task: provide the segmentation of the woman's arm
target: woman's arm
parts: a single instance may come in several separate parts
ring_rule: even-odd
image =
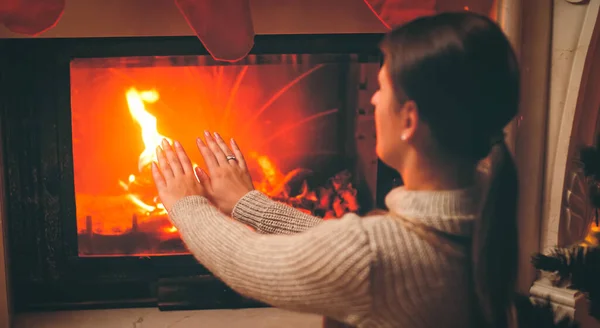
[[[291,207],[272,200],[265,195],[255,190],[243,154],[235,142],[231,138],[230,149],[218,133],[214,133],[214,137],[209,133],[205,133],[206,144],[199,138],[197,144],[210,173],[210,177],[201,169],[196,170],[198,176],[206,190],[206,194],[222,212],[253,228],[260,233],[269,234],[291,234],[301,232],[322,222],[319,218],[308,215]]]
[[[248,230],[243,224],[230,220],[201,196],[188,196],[178,201],[170,211],[170,216],[192,254],[208,269],[233,289],[246,296],[282,308],[319,314],[355,324],[369,311],[371,305],[370,282],[370,270],[374,256],[360,218],[352,214],[338,220],[326,221],[311,229],[292,235],[265,235]]]
[[[239,200],[233,209],[232,214],[233,218],[245,224],[250,226],[260,233],[271,234],[290,234],[302,232],[325,221],[323,219],[310,215],[285,204],[273,200],[261,192],[255,190],[248,193]]]

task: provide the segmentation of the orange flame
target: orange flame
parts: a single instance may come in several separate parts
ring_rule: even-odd
[[[261,169],[264,179],[258,183],[255,183],[258,190],[268,194],[274,186],[284,178],[284,176],[275,165],[267,156],[261,155],[255,152],[249,152],[250,158],[254,159]]]
[[[138,170],[141,172],[145,166],[150,165],[152,161],[156,161],[156,155],[155,150],[160,144],[162,140],[166,137],[158,133],[157,126],[157,119],[146,110],[145,103],[155,103],[159,98],[158,92],[154,90],[143,91],[139,92],[133,87],[127,91],[126,96],[130,114],[139,125],[142,132],[142,138],[145,148],[139,157],[138,166]],[[167,138],[170,142],[171,140]]]
[[[142,140],[144,144],[144,148],[139,156],[138,165],[139,172],[156,160],[155,148],[159,146],[163,139],[171,140],[160,134],[157,128],[157,119],[146,110],[146,104],[152,104],[159,100],[159,93],[155,90],[139,91],[133,87],[127,90],[126,95],[129,111],[133,119],[137,122],[141,129]],[[166,214],[163,205],[157,202],[152,205],[148,204],[132,193],[128,193],[126,197],[142,211],[146,213],[151,213],[158,210],[160,214]],[[128,177],[128,182],[118,181],[125,191],[129,191],[131,185],[136,182],[136,176],[132,174]]]

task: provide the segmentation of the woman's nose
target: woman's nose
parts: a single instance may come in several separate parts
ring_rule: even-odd
[[[379,96],[379,91],[380,90],[376,91],[373,95],[371,99],[371,104],[375,107],[378,100]]]

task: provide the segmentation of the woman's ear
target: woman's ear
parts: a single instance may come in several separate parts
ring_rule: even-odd
[[[415,135],[419,124],[419,116],[416,103],[412,100],[408,100],[403,103],[400,107],[400,111],[398,112],[400,123],[398,126],[401,127],[401,132],[400,136],[402,141],[408,141],[412,139]]]

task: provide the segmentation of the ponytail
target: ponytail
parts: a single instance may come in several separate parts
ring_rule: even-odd
[[[478,321],[485,323],[485,327],[502,328],[512,326],[512,306],[517,276],[518,262],[518,231],[516,218],[518,193],[518,182],[515,164],[504,140],[492,146],[488,160],[489,169],[483,182],[483,186],[488,190],[484,194],[480,216],[475,223],[473,232],[472,249],[472,273],[475,298],[474,302],[479,309],[480,317]]]
[[[385,60],[385,67],[392,83],[396,100],[409,99],[416,104],[419,120],[429,127],[439,149],[449,155],[474,163],[489,154],[489,173],[484,184],[481,212],[473,227],[471,250],[471,265],[474,311],[482,322],[478,327],[505,328],[510,325],[509,316],[512,309],[512,298],[515,290],[518,260],[518,240],[516,216],[518,183],[515,164],[503,140],[490,148],[489,142],[494,132],[501,132],[503,126],[513,119],[518,112],[519,103],[520,79],[517,58],[508,40],[499,26],[487,17],[466,12],[458,13],[445,13],[416,19],[395,29],[387,35],[382,44]]]

